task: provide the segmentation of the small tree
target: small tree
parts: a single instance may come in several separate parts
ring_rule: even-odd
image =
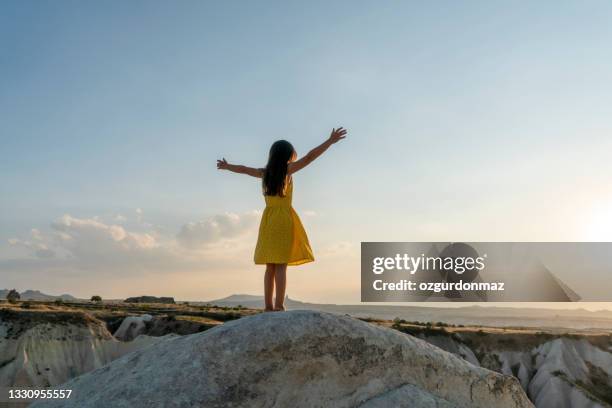
[[[13,304],[20,300],[20,295],[15,289],[11,289],[7,295],[6,297],[9,303]]]
[[[91,302],[96,302],[94,303],[102,302],[102,298],[98,295],[93,295],[91,298]]]

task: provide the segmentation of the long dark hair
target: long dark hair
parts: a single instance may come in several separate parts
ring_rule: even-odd
[[[277,196],[284,196],[288,170],[288,163],[295,151],[291,143],[285,140],[280,140],[273,143],[270,149],[268,161],[264,170],[263,181],[263,191],[264,195]]]

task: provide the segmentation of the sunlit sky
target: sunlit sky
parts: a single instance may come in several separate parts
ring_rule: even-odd
[[[263,270],[251,262],[263,200],[257,179],[216,171],[215,160],[224,156],[231,163],[263,166],[271,143],[280,138],[289,139],[301,155],[324,140],[333,126],[345,126],[349,137],[295,177],[294,205],[307,229],[317,262],[289,270],[288,295],[308,302],[359,303],[359,243],[365,241],[612,241],[611,147],[612,108],[612,2],[382,2],[360,1],[310,2],[16,1],[0,2],[0,287],[113,298],[143,294],[172,296],[190,300],[214,299],[234,293],[261,294]]]

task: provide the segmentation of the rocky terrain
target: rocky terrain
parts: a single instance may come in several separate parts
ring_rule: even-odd
[[[27,386],[44,387],[61,384],[77,375],[96,369],[129,352],[159,341],[156,337],[140,336],[133,342],[121,342],[113,337],[102,322],[82,312],[62,311],[16,311],[8,309],[0,309],[0,386]]]
[[[473,365],[426,342],[390,329],[366,323],[350,317],[312,311],[293,311],[281,313],[266,313],[233,321],[208,331],[167,340],[127,355],[102,368],[76,378],[62,386],[76,391],[69,401],[48,401],[36,403],[33,407],[106,407],[109,401],[120,407],[177,407],[194,406],[217,407],[264,407],[269,406],[290,407],[374,407],[381,406],[414,407],[532,407],[516,377],[503,375]]]
[[[497,372],[517,377],[530,398],[538,408],[607,407],[612,403],[612,336],[608,333],[581,335],[569,333],[558,335],[526,329],[469,329],[458,327],[423,325],[397,321],[393,325],[396,329],[413,335],[463,358],[475,365],[479,365]]]
[[[242,315],[232,310],[215,309],[199,310],[174,308],[169,310],[163,305],[147,305],[76,303],[38,302],[26,301],[13,305],[6,303],[0,305],[0,386],[28,386],[43,387],[61,384],[74,377],[100,367],[125,354],[157,342],[164,336],[186,335],[203,331],[229,320],[254,312],[245,310]]]
[[[239,307],[218,307],[214,306],[107,303],[60,303],[54,302],[21,302],[16,305],[0,304],[0,386],[36,386],[59,385],[72,378],[99,368],[131,351],[144,350],[150,346],[180,335],[212,336],[216,332],[227,334],[210,337],[216,342],[232,342],[231,337],[240,331],[232,349],[255,346],[241,343],[257,341],[261,333],[245,322],[254,321],[275,334],[269,341],[283,341],[296,347],[297,342],[282,337],[292,324],[275,316],[277,327],[270,326],[269,322],[241,318],[256,315],[261,311]],[[401,319],[389,320],[362,318],[366,327],[381,326],[385,328],[380,341],[385,339],[389,330],[405,339],[417,338],[448,352],[475,367],[482,367],[515,378],[531,401],[538,407],[609,407],[612,403],[612,338],[608,330],[551,330],[511,327],[502,328],[431,323],[409,322]],[[412,381],[408,381],[402,387],[389,389],[379,394],[368,394],[367,406],[402,406],[396,401],[413,401],[407,406],[457,406],[457,401],[451,401]],[[214,362],[213,357],[225,357],[225,349],[216,349],[205,363],[225,367],[225,360]],[[347,355],[360,352],[353,350],[349,339],[342,337]],[[302,321],[301,325],[316,331],[321,329],[312,322]],[[218,326],[233,327],[232,331],[207,330]],[[330,327],[321,331],[321,336],[334,336]],[[309,347],[311,352],[322,347],[320,341]],[[272,354],[259,353],[259,364]],[[326,364],[320,363],[321,370],[331,370]],[[313,375],[311,370],[303,369],[304,375]],[[243,391],[238,387],[237,392],[258,393],[252,390]],[[305,334],[295,334],[304,342]],[[265,316],[285,315],[285,313],[273,313]],[[337,370],[346,369],[342,362]],[[279,364],[291,356],[286,354]],[[281,352],[283,347],[270,348]],[[328,374],[337,375],[340,371],[332,371]],[[340,347],[333,338],[330,343]]]

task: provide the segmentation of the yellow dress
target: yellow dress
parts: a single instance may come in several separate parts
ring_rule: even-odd
[[[265,195],[266,207],[262,215],[257,243],[254,255],[254,264],[265,264],[269,263],[278,264],[298,265],[314,261],[314,257],[306,233],[300,220],[292,205],[293,182],[290,178],[285,197]]]

